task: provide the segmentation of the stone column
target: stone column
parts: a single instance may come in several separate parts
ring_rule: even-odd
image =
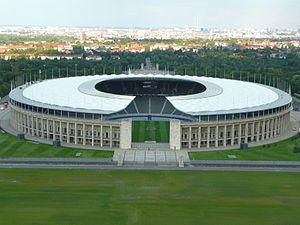
[[[274,137],[277,137],[278,133],[278,117],[275,118],[274,127]]]
[[[121,121],[120,134],[120,148],[123,149],[129,149],[131,148],[132,140],[132,121],[130,120],[123,120]],[[101,147],[102,145],[102,124],[101,126]]]
[[[100,134],[101,132],[100,139],[100,147],[103,147],[103,126],[101,123],[100,130]]]
[[[231,129],[231,143],[232,147],[234,144],[235,135],[234,134],[235,128],[234,124],[232,124]]]
[[[249,130],[248,125],[248,121],[245,125],[245,143],[248,143],[248,128]]]
[[[251,141],[254,141],[255,129],[255,122],[252,123],[251,134]]]
[[[15,125],[13,126],[19,133],[20,129],[20,125],[19,112],[18,111],[14,111],[15,117]]]
[[[270,121],[270,133],[269,137],[272,138],[273,138],[274,132],[274,119],[273,117]]]
[[[191,149],[192,135],[192,129],[193,128],[189,127],[188,140],[188,148]]]
[[[278,134],[281,135],[282,131],[282,116],[279,116],[278,119]]]
[[[67,143],[70,143],[70,124],[71,123],[67,122]]]
[[[264,138],[265,132],[265,119],[262,124],[262,131],[261,136],[261,140],[262,140],[266,139]]]
[[[75,122],[74,127],[75,132],[74,137],[75,135],[74,139],[75,137],[75,144],[77,144],[78,143],[77,138],[77,122]]]
[[[261,133],[260,126],[261,128],[261,121],[259,121],[257,125],[256,130],[257,134],[256,132],[257,140],[258,141],[262,140],[261,139],[260,137]]]
[[[92,146],[94,146],[94,124],[92,124]]]
[[[282,117],[282,134],[284,134],[286,130],[285,128],[286,124],[286,117],[284,114]]]
[[[44,137],[44,121],[43,117],[39,118],[41,119],[41,135],[43,139]]]
[[[27,133],[30,134],[31,134],[31,129],[29,116],[27,113]]]
[[[54,118],[52,122],[53,124],[53,141],[57,140],[56,139],[56,131],[55,122]]]
[[[227,143],[227,126],[225,123],[224,129],[223,142],[223,146],[226,147]]]
[[[210,146],[210,128],[208,125],[207,130],[207,148],[211,147]]]
[[[25,118],[23,113],[21,116],[21,121],[22,125],[21,123],[22,128],[22,132],[25,133]]]
[[[86,145],[86,127],[84,122],[82,125],[82,130],[83,128],[82,132],[83,132],[82,136],[83,140],[83,145]]]
[[[218,124],[215,129],[215,147],[217,148],[218,147],[219,133],[219,129]]]
[[[18,131],[19,131],[19,122],[18,115],[18,111],[15,111],[14,114],[14,124],[13,128]]]
[[[241,136],[242,124],[239,124],[238,137],[238,145],[242,144],[241,143]]]
[[[34,118],[32,115],[31,117],[32,131],[32,136],[35,136],[35,131],[34,122]]]
[[[109,132],[110,132],[109,134],[110,138],[109,136],[110,140],[110,148],[112,148],[112,127],[110,124],[110,128]]]
[[[267,120],[266,123],[266,139],[269,139],[270,135],[270,120]]]
[[[39,126],[38,117],[35,117],[35,124],[36,136],[39,137]]]
[[[180,150],[181,148],[181,125],[180,121],[176,120],[171,120],[170,123],[170,134],[169,141],[170,149],[175,150]]]
[[[60,119],[59,124],[60,127],[59,128],[60,139],[59,137],[61,143],[63,140],[62,135],[63,137],[62,132],[62,122]]]
[[[48,140],[50,136],[49,127],[49,120],[47,119],[46,123],[47,129],[46,127],[47,131],[47,138]]]
[[[198,130],[198,147],[200,150],[201,146],[201,128],[199,125]]]

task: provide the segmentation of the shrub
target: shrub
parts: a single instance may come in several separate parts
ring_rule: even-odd
[[[296,153],[300,153],[300,147],[296,146],[295,145],[293,152]]]

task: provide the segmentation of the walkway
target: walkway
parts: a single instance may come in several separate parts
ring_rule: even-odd
[[[165,165],[178,165],[181,163],[189,163],[189,159],[188,152],[183,150],[177,151],[167,150],[169,151],[163,150],[115,150],[113,158],[113,161],[117,162],[121,164],[129,164],[133,163],[140,164],[145,164],[150,163],[148,164]]]
[[[130,164],[119,167],[110,159],[75,159],[53,158],[46,159],[44,158],[9,158],[5,159],[0,159],[0,168],[29,168],[33,169],[37,168],[48,169],[89,169],[96,170],[100,169],[119,170],[188,170],[211,171],[252,171],[259,172],[257,171],[272,172],[300,172],[300,162],[276,161],[221,161],[209,160],[205,161],[201,160],[193,160],[183,168],[179,168],[174,165],[160,166],[153,166],[152,164],[136,165],[130,165]]]

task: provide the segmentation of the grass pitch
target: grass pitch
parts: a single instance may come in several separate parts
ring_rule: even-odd
[[[169,142],[170,124],[168,121],[133,121],[132,124],[132,141],[134,142],[155,141],[159,143],[167,143]]]
[[[79,170],[0,169],[0,225],[121,225],[126,224],[131,225],[197,225],[201,224],[208,225],[282,225],[299,224],[300,218],[300,173],[254,172],[210,172],[188,171],[133,171],[117,170],[113,171],[105,170],[99,171]]]
[[[294,147],[300,147],[300,136],[296,136],[291,138],[284,141],[268,145],[250,148],[246,150],[229,150],[221,151],[201,152],[197,152],[189,153],[190,159],[207,160],[233,160],[228,158],[228,155],[235,155],[237,160],[241,160],[272,161],[300,161],[300,153],[294,153]]]
[[[9,157],[43,157],[47,158],[52,157],[75,157],[76,153],[80,152],[82,158],[109,158],[113,156],[113,151],[100,151],[61,147],[54,147],[50,145],[35,143],[28,141],[19,141],[16,137],[9,134],[0,132],[0,158]],[[201,152],[189,153],[191,159],[210,160],[229,160],[228,155],[235,155],[237,160],[261,160],[284,161],[300,161],[300,153],[294,153],[293,151],[295,146],[300,147],[300,136],[294,137],[284,141],[273,144],[247,149],[249,150],[231,150],[207,152]],[[164,124],[166,132],[164,133],[158,133],[152,132],[152,134],[147,136],[161,135],[160,140],[169,138],[169,129],[167,124]],[[145,134],[138,134],[138,130],[134,129],[136,133],[134,141],[145,139]]]
[[[18,140],[15,136],[5,133],[0,133],[0,158],[15,157],[41,157],[39,158],[47,157],[45,158],[54,157],[61,157],[65,158],[66,157],[72,158],[76,156],[76,153],[81,153],[81,158],[93,158],[97,157],[108,158],[113,156],[113,152],[109,151],[104,151],[88,150],[71,148],[59,147],[54,147],[51,145],[41,144],[28,141],[24,140]]]

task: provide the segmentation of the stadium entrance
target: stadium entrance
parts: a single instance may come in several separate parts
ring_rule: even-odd
[[[132,124],[132,142],[139,142],[137,143],[146,142],[167,143],[169,143],[170,129],[170,122],[168,121],[133,121]]]

